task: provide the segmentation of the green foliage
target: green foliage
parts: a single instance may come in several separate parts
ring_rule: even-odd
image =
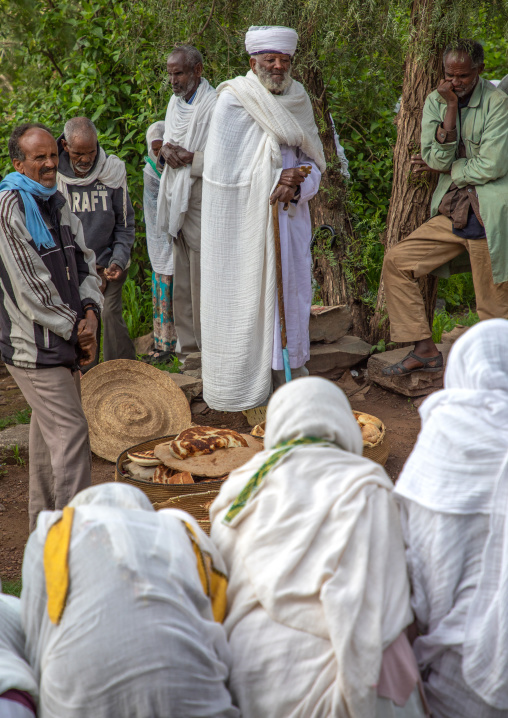
[[[14,414],[0,419],[0,431],[10,426],[18,424],[30,424],[31,410],[30,408],[26,408],[18,411]]]
[[[372,354],[376,352],[378,353],[382,353],[386,351],[391,347],[395,346],[395,342],[386,342],[385,339],[381,339],[380,341],[375,344],[371,347],[370,352]]]
[[[10,447],[12,453],[12,457],[15,461],[16,465],[21,466],[25,465],[25,459],[21,456],[19,446],[17,444]]]
[[[22,587],[22,583],[21,578],[19,579],[9,580],[5,579],[1,581],[1,587],[4,594],[12,595],[20,598]]]
[[[158,369],[172,373],[179,373],[182,362],[181,363],[177,356],[173,356],[171,362],[159,363],[152,364]]]
[[[127,326],[129,334],[132,339],[149,333],[153,327],[153,309],[151,289],[151,276],[150,272],[146,271],[144,286],[140,286],[134,279],[128,277],[124,283],[122,292],[123,310],[123,316]]]
[[[461,309],[475,305],[475,295],[473,282],[471,273],[453,275],[448,279],[439,279],[438,290],[438,297],[445,300],[446,304],[446,310],[449,312],[456,312]]]
[[[465,315],[451,315],[445,310],[436,311],[434,315],[432,331],[432,339],[436,344],[441,342],[443,332],[450,332],[456,325],[465,326],[471,326],[478,322],[479,320],[478,314],[469,310]]]

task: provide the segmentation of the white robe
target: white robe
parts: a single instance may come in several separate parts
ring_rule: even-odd
[[[300,83],[294,81],[284,95],[276,96],[265,89],[253,73],[249,72],[246,77],[239,77],[222,84],[217,91],[219,96],[210,127],[204,161],[203,184],[201,288],[202,360],[205,401],[214,409],[232,411],[251,408],[265,403],[270,393],[272,366],[283,368],[279,345],[274,347],[274,335],[279,333],[274,323],[277,312],[273,218],[268,198],[276,186],[283,167],[294,167],[301,163],[313,164],[312,174],[302,185],[304,196],[293,218],[282,216],[281,238],[287,296],[285,300],[289,329],[289,351],[294,369],[303,365],[308,356],[308,326],[311,296],[310,253],[311,230],[307,201],[318,189],[320,172],[326,165],[309,97]]]
[[[312,235],[312,229],[308,202],[319,190],[321,174],[316,164],[298,148],[283,146],[281,148],[283,169],[294,168],[303,165],[312,165],[312,172],[301,185],[301,194],[297,205],[291,204],[288,211],[283,211],[283,204],[279,202],[279,219],[285,312],[288,350],[291,368],[295,369],[304,365],[310,358],[309,319],[312,301],[311,268],[312,263],[310,246]],[[278,302],[276,297],[275,303],[274,332],[272,359],[272,368],[276,370],[284,369],[282,354]]]

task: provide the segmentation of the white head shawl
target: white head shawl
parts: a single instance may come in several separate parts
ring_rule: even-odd
[[[296,50],[298,39],[298,33],[293,29],[282,26],[251,26],[247,32],[245,38],[245,44],[247,53],[251,55],[266,53],[288,54],[292,57]]]
[[[148,129],[146,135],[148,155],[153,162],[156,163],[157,159],[154,152],[152,148],[152,142],[158,140],[163,140],[165,129],[165,121],[159,121],[152,124]]]
[[[498,319],[480,323],[469,330],[453,346],[448,359],[444,382],[445,389],[428,397],[420,408],[422,428],[415,447],[404,467],[395,490],[396,494],[416,502],[429,509],[453,514],[490,513],[496,480],[508,446],[508,320]]]
[[[508,603],[508,532],[506,525],[508,510],[508,320],[496,319],[479,323],[458,340],[451,350],[445,375],[445,389],[428,398],[420,409],[423,425],[417,444],[404,469],[396,489],[397,493],[436,511],[459,514],[490,513],[490,530],[483,554],[480,579],[473,595],[466,620],[463,654],[463,673],[468,686],[491,706],[504,711],[508,710],[508,626],[506,620],[506,607]]]
[[[391,495],[391,483],[381,466],[363,458],[361,434],[344,393],[329,381],[315,377],[299,379],[279,388],[268,405],[265,441],[266,449],[227,479],[211,508],[212,536],[229,569],[237,555],[258,600],[272,620],[330,641],[337,659],[337,676],[334,694],[335,715],[375,716],[375,686],[379,676],[382,652],[412,620],[403,544],[396,505]],[[324,443],[298,445],[273,467],[233,521],[225,525],[222,520],[239,493],[265,462],[272,457],[279,443],[304,437],[320,438]]]
[[[88,505],[109,507],[127,510],[143,510],[154,511],[153,507],[146,495],[140,490],[133,486],[119,483],[108,482],[97,486],[93,486],[83,490],[76,495],[68,505],[75,508]]]
[[[25,637],[22,625],[20,599],[0,593],[0,695],[13,689],[29,692],[37,701],[38,687],[34,672],[30,666],[25,655]]]

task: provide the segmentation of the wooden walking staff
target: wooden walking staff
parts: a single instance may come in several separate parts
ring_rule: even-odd
[[[277,200],[272,206],[275,251],[276,271],[276,276],[278,300],[281,340],[283,360],[286,383],[292,379],[288,353],[284,303],[282,270],[281,259],[281,248],[280,239],[279,218],[278,214],[279,208],[279,203]]]

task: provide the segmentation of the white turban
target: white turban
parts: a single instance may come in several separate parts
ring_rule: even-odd
[[[282,26],[251,26],[246,34],[245,41],[246,50],[249,55],[253,55],[265,53],[271,53],[286,54],[293,56],[296,50],[298,39],[298,33],[293,29]]]

